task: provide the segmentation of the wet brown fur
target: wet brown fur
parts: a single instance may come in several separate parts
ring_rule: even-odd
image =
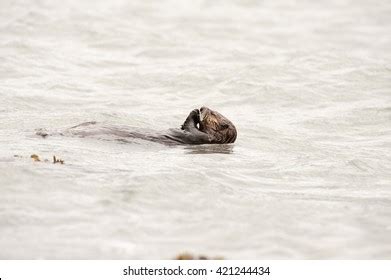
[[[110,135],[121,141],[128,141],[128,139],[141,139],[168,145],[177,145],[186,144],[190,145],[213,144],[225,144],[234,143],[237,136],[237,132],[235,126],[225,117],[219,113],[203,106],[201,109],[195,109],[191,111],[180,129],[170,129],[165,132],[160,132],[147,129],[137,129],[124,126],[103,125],[99,125],[95,122],[86,122],[70,128],[59,135],[77,135],[81,137],[100,135]],[[36,133],[44,138],[49,134],[39,131]]]
[[[230,143],[234,143],[237,137],[237,132],[235,126],[225,117],[219,113],[210,109],[206,107],[202,107],[200,110],[201,120],[199,124],[199,130],[212,136],[212,143],[226,144]]]

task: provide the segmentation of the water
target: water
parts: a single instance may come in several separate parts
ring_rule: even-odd
[[[54,1],[50,0],[22,1],[1,0],[0,8],[0,258],[58,258],[169,259],[182,252],[224,257],[229,259],[244,258],[300,259],[391,258],[391,2],[387,0],[328,1],[143,1]],[[124,125],[161,130],[180,126],[189,112],[205,104],[228,117],[238,128],[238,141],[232,146],[191,146],[169,147],[139,140],[129,143],[96,137],[79,138],[56,135],[43,139],[35,135],[36,128],[59,131],[86,121],[95,121],[109,125]],[[50,160],[53,154],[65,161],[64,165],[31,161],[31,153]]]

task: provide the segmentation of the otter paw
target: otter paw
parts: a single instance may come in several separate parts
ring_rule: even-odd
[[[195,109],[191,111],[190,115],[197,124],[200,120],[200,113],[199,109]]]

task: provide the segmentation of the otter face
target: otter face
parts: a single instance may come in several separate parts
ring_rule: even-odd
[[[199,130],[203,132],[213,136],[213,143],[225,144],[228,143],[234,143],[237,136],[237,132],[235,126],[225,117],[219,113],[210,109],[206,107],[202,107],[200,110],[200,117]]]

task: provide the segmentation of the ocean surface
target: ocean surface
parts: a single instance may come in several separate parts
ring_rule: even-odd
[[[266,1],[242,0],[168,0],[106,1],[0,0],[0,259],[171,259],[182,252],[237,259],[391,259],[391,0]],[[139,140],[127,142],[113,137],[70,137],[57,134],[43,138],[35,134],[39,128],[49,132],[58,132],[86,121],[160,130],[179,127],[190,111],[205,105],[230,118],[237,128],[239,137],[234,145],[170,146]],[[63,160],[65,164],[52,164],[53,155]],[[30,158],[31,154],[39,155],[41,162]]]

